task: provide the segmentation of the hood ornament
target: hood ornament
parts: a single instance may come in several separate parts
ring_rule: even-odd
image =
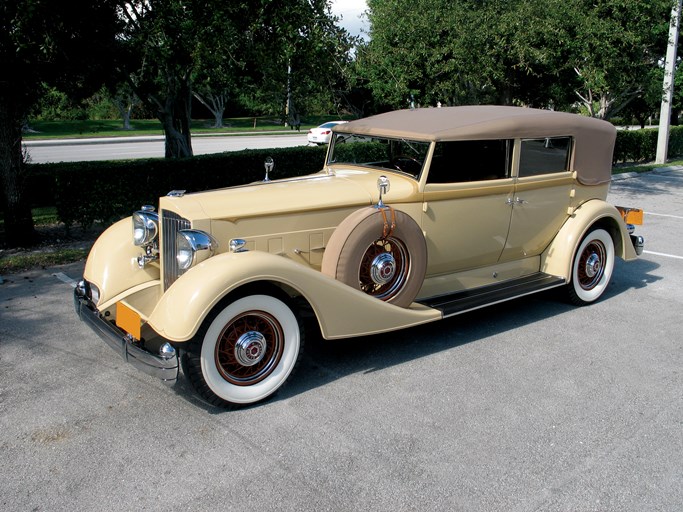
[[[264,165],[266,173],[263,182],[267,182],[271,181],[269,177],[269,174],[272,170],[274,166],[274,161],[272,157],[268,156],[265,160]]]

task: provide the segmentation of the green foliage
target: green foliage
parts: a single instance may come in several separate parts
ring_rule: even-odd
[[[613,159],[614,162],[640,162],[651,161],[656,158],[658,131],[657,129],[645,129],[641,130],[618,130]],[[670,127],[670,135],[668,149],[668,155],[670,158],[683,156],[683,127]]]
[[[35,240],[29,205],[25,198],[26,169],[22,152],[22,128],[32,109],[47,87],[53,87],[65,92],[75,99],[86,97],[101,86],[108,76],[117,56],[113,49],[120,20],[116,13],[116,0],[73,0],[57,4],[51,0],[15,0],[0,2],[0,61],[2,65],[2,76],[0,82],[0,204],[4,211],[6,238],[8,246],[29,245]]]
[[[126,65],[121,68],[123,78],[128,81],[134,92],[161,121],[166,137],[166,157],[191,157],[190,126],[191,99],[194,91],[204,99],[220,98],[212,108],[220,117],[220,101],[238,101],[254,113],[272,115],[284,120],[288,97],[291,110],[303,116],[306,105],[332,107],[332,92],[340,81],[348,62],[351,41],[346,32],[335,25],[327,0],[281,0],[277,2],[226,2],[222,0],[207,0],[200,2],[185,0],[150,0],[146,2],[124,2],[126,23],[124,34],[120,41]]]
[[[360,143],[346,142],[348,143],[335,145],[335,155],[336,161],[343,162],[367,162],[387,160],[389,148],[387,144],[379,142],[367,143],[369,142]]]
[[[579,98],[591,111],[591,115],[607,118],[617,112],[645,90],[652,79],[650,73],[663,55],[671,4],[669,0],[368,0],[371,41],[358,52],[359,69],[378,101],[392,108],[406,108],[412,96],[420,105],[451,104],[515,104],[568,110]]]
[[[310,174],[322,170],[326,147],[296,147],[268,150],[250,150],[212,155],[204,155],[186,159],[150,159],[127,161],[60,163],[32,165],[32,191],[54,194],[52,203],[56,205],[59,220],[68,227],[78,223],[86,228],[96,222],[110,223],[138,209],[144,204],[156,204],[157,198],[173,190],[199,191],[238,185],[262,180],[265,174],[263,163],[266,156],[273,156],[276,165],[270,178],[276,179]],[[49,197],[43,197],[42,201],[49,203]]]
[[[40,252],[31,254],[11,254],[0,258],[0,275],[24,271],[37,267],[45,267],[65,264],[83,260],[87,257],[89,249],[56,249],[58,250]]]

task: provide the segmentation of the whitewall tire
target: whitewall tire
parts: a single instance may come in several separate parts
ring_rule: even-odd
[[[217,313],[199,333],[195,341],[195,351],[188,355],[184,368],[194,388],[206,399],[214,405],[243,405],[255,403],[271,396],[285,383],[300,359],[303,345],[303,333],[299,319],[288,305],[278,298],[268,295],[248,295],[230,303]]]
[[[581,306],[589,304],[599,299],[606,289],[611,279],[615,258],[614,243],[609,233],[603,229],[594,229],[585,236],[579,245],[575,253],[572,264],[570,281],[567,286],[569,299],[575,304]]]

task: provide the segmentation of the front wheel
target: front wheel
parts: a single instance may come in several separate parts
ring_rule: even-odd
[[[602,229],[594,229],[586,235],[577,249],[573,259],[570,281],[567,285],[568,298],[573,304],[581,306],[589,304],[597,300],[603,293],[609,284],[614,266],[615,256],[614,243],[609,233]]]
[[[214,317],[210,317],[191,343],[189,352],[185,354],[183,367],[193,387],[201,396],[214,405],[225,406],[251,404],[265,399],[272,395],[283,385],[294,369],[300,358],[303,346],[303,332],[299,319],[284,301],[269,295],[249,295],[234,301],[221,310]]]

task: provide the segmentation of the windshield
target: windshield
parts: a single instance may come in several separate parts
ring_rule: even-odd
[[[417,179],[423,167],[428,151],[430,143],[426,142],[404,139],[398,139],[375,137],[353,134],[338,133],[334,135],[333,142],[326,164],[346,164],[366,166],[405,173]]]

